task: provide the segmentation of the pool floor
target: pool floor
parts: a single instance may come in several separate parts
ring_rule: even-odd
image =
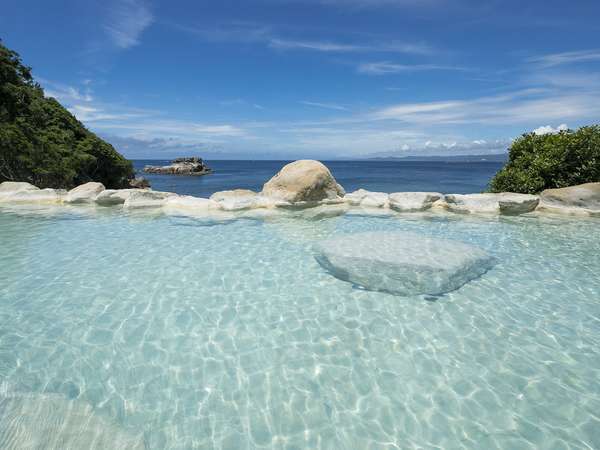
[[[484,218],[431,214],[386,217],[346,216],[317,221],[288,218],[217,223],[182,217],[124,214],[107,207],[106,212],[43,214],[0,211],[0,443],[15,428],[16,415],[37,414],[36,422],[53,424],[57,416],[83,411],[95,419],[94,426],[107,434],[124,433],[148,449],[408,449],[412,448],[467,449],[600,449],[600,220],[544,217]],[[457,290],[438,297],[403,297],[361,289],[328,274],[315,259],[315,244],[329,237],[368,231],[405,231],[477,245],[498,259],[495,268]],[[45,448],[39,427],[26,430],[29,439]]]

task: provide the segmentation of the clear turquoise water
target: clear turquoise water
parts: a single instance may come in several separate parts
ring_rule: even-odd
[[[123,431],[142,435],[147,449],[235,449],[268,448],[284,449],[493,448],[535,449],[600,448],[600,221],[560,218],[480,218],[444,215],[408,215],[385,218],[346,216],[315,222],[286,218],[268,221],[240,220],[217,225],[188,218],[125,214],[114,208],[87,212],[82,208],[51,215],[0,211],[0,376],[5,394],[44,398],[49,395],[91,406],[94,414]],[[327,274],[314,259],[313,244],[336,234],[376,230],[402,230],[463,241],[480,246],[499,259],[497,266],[480,278],[440,298],[401,297],[358,289]]]

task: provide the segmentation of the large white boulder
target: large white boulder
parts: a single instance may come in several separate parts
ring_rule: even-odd
[[[89,203],[93,202],[100,193],[105,190],[105,186],[101,183],[97,182],[89,182],[78,186],[70,190],[67,194],[64,200],[65,203]]]
[[[145,208],[155,208],[165,206],[167,198],[178,195],[173,193],[148,190],[133,190],[128,196],[123,205],[124,208],[132,209]]]
[[[130,197],[132,193],[141,191],[138,189],[122,189],[116,190],[110,189],[106,189],[98,194],[95,199],[95,201],[98,205],[105,206],[123,205],[126,200]]]
[[[48,188],[44,189],[39,189],[29,189],[10,192],[11,191],[5,191],[0,197],[0,202],[24,204],[26,203],[39,204],[46,204],[61,203],[65,195],[65,191]]]
[[[163,207],[163,212],[170,216],[180,216],[204,220],[210,222],[226,222],[236,219],[235,213],[222,210],[217,202],[210,199],[191,196],[186,196],[174,195],[166,198]]]
[[[600,215],[600,182],[597,183],[590,183],[562,188],[544,190],[540,195],[540,201],[539,210],[567,214]]]
[[[344,195],[344,190],[336,181],[327,167],[318,161],[312,160],[299,160],[286,165],[264,185],[262,192],[263,196],[292,203],[307,202],[316,202],[335,199]]]
[[[355,191],[344,196],[344,201],[353,206],[359,206],[367,208],[384,208],[389,206],[389,194],[382,192],[374,192],[361,189]]]
[[[0,199],[3,197],[7,197],[17,192],[26,191],[34,191],[39,190],[39,188],[29,183],[25,182],[20,182],[6,181],[0,184]]]
[[[164,208],[174,210],[193,210],[198,212],[219,209],[219,204],[210,199],[191,196],[179,195],[168,196],[165,200]]]
[[[483,193],[481,194],[449,194],[445,195],[445,200],[448,210],[459,213],[501,214],[521,214],[533,211],[537,206],[540,198],[534,195],[514,193]]]
[[[106,449],[117,450],[141,450],[145,448],[142,432],[131,434],[109,418],[96,414],[90,405],[78,400],[69,400],[56,394],[24,394],[0,395],[0,448],[4,450],[36,449],[59,450],[102,450]]]
[[[249,209],[264,208],[273,208],[273,207],[290,205],[290,203],[272,197],[268,197],[250,190],[244,189],[234,189],[236,190],[220,191],[215,193],[209,198],[213,201],[218,204],[219,207],[225,211],[237,211]]]
[[[431,208],[434,203],[444,197],[442,193],[428,192],[399,192],[397,193],[393,193],[389,195],[389,204],[392,209],[401,212],[414,212],[423,211]]]
[[[253,191],[245,189],[234,189],[236,190],[219,191],[211,195],[210,199],[219,205],[220,208],[226,211],[234,211],[254,208],[257,204],[258,198],[258,194]]]
[[[412,233],[398,232],[366,232],[341,236],[321,242],[318,246],[317,261],[334,276],[342,280],[350,282],[369,290],[382,291],[404,296],[424,294],[435,295],[449,292],[482,275],[494,265],[494,258],[481,249],[465,243],[428,237]]]

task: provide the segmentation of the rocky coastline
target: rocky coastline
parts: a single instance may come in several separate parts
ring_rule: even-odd
[[[212,169],[207,166],[201,158],[195,157],[185,157],[181,158],[177,158],[172,161],[170,165],[162,166],[156,166],[148,165],[144,167],[143,171],[147,173],[157,174],[176,175],[201,176],[212,173]]]
[[[324,164],[312,160],[299,160],[284,166],[278,174],[266,182],[260,193],[244,189],[216,192],[208,199],[146,189],[107,189],[99,182],[89,182],[68,191],[57,189],[42,189],[25,182],[5,182],[0,184],[0,205],[24,205],[29,204],[119,206],[126,210],[157,208],[168,214],[190,215],[200,217],[267,217],[287,212],[291,212],[303,218],[315,220],[347,214],[393,215],[406,213],[445,212],[460,214],[503,215],[540,214],[556,214],[600,217],[600,182],[543,191],[540,195],[509,193],[446,194],[433,192],[400,192],[394,193],[372,192],[361,189],[347,194]]]

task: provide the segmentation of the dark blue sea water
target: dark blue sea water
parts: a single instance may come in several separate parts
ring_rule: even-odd
[[[504,163],[496,161],[324,161],[340,184],[349,192],[361,188],[373,191],[391,192],[408,191],[434,191],[446,193],[473,193],[485,190],[492,176],[501,168]],[[288,161],[211,160],[206,162],[215,172],[205,176],[185,176],[142,174],[141,171],[146,164],[159,165],[167,165],[169,160],[135,160],[134,165],[136,170],[150,181],[153,189],[203,197],[207,197],[218,191],[239,188],[251,189],[257,191],[261,189],[264,183],[279,171]]]

